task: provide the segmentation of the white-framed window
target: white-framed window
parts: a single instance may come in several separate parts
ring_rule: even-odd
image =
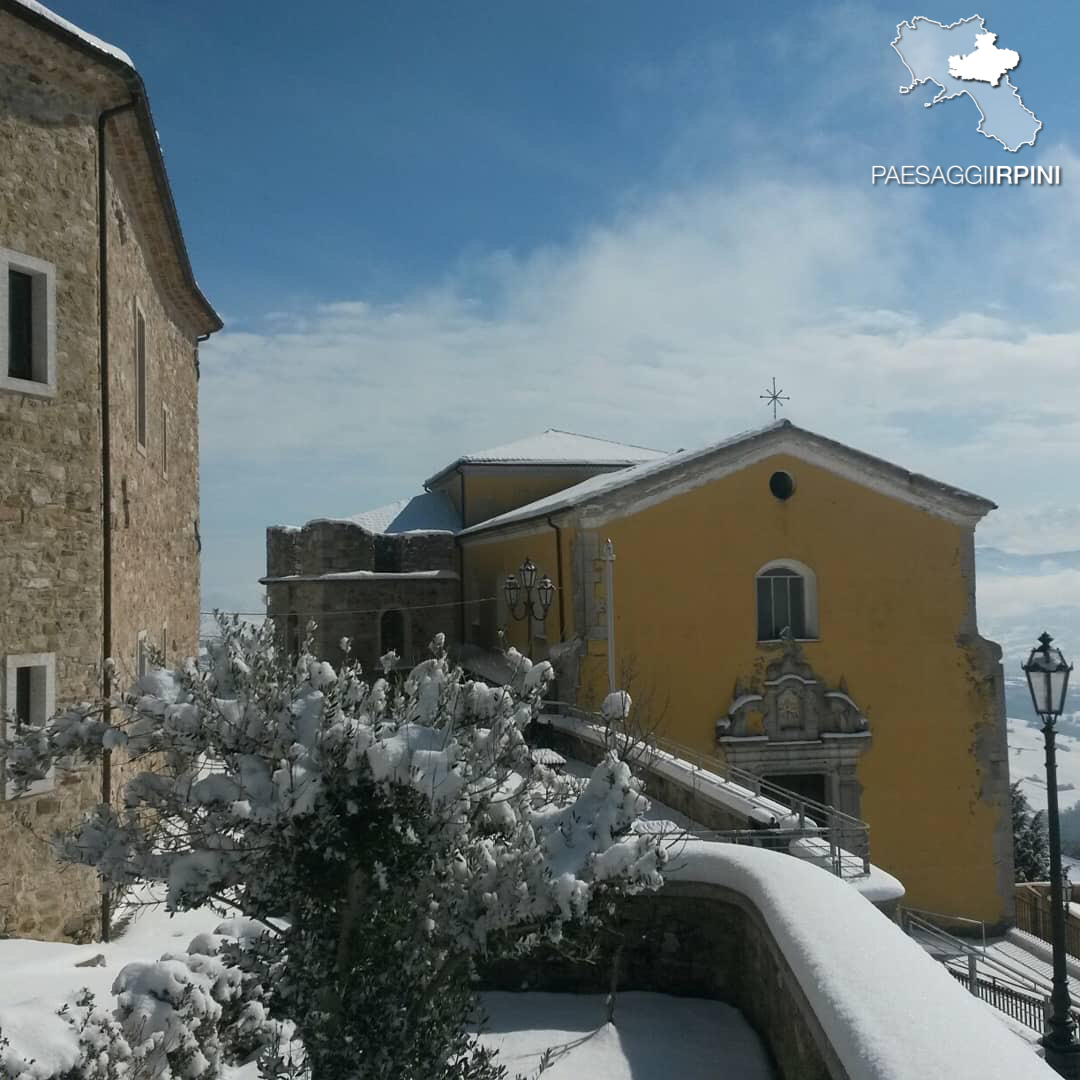
[[[41,397],[53,397],[56,391],[55,328],[55,265],[40,259],[0,247],[0,389]]]
[[[161,411],[161,462],[162,476],[168,479],[169,465],[169,408],[164,404],[162,404]]]
[[[786,634],[797,640],[812,640],[818,638],[818,603],[816,575],[806,564],[793,559],[779,559],[767,563],[759,569],[756,575],[757,641],[778,641]]]
[[[134,306],[134,370],[136,447],[145,452],[147,441],[147,392],[148,370],[146,322],[144,313],[136,299]]]
[[[41,724],[53,716],[56,710],[55,696],[56,660],[54,653],[10,654],[5,657],[2,722],[5,734],[14,734],[25,724]],[[55,783],[52,770],[44,779],[35,783],[26,791],[25,795],[35,795],[52,789]],[[7,798],[13,798],[15,794],[5,775],[0,791]]]

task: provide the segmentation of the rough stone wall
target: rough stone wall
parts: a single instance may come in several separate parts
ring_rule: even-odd
[[[8,14],[0,17],[0,246],[54,263],[56,294],[56,393],[45,398],[0,388],[0,599],[0,691],[4,656],[23,653],[55,653],[57,707],[93,696],[98,691],[102,653],[103,589],[97,187],[97,114],[131,96],[123,81],[92,60]],[[197,460],[195,333],[164,306],[120,178],[110,171],[108,211],[113,488],[109,494],[114,532],[113,649],[123,678],[133,671],[138,630],[159,646],[166,625],[171,659],[194,653],[198,625]],[[100,894],[92,870],[58,865],[45,841],[75,824],[100,791],[100,770],[88,769],[57,777],[53,791],[6,802],[0,787],[0,933],[47,938],[84,938],[96,933]],[[134,297],[145,310],[148,347],[148,438],[145,456],[134,449]],[[169,477],[162,475],[162,404],[169,406]]]
[[[81,819],[100,798],[100,770],[94,768],[58,775],[52,792],[0,803],[0,854],[4,863],[0,873],[0,937],[15,936],[51,940],[88,941],[98,939],[100,924],[100,896],[95,872],[89,868],[58,864],[48,844],[54,832],[66,829]]]
[[[445,570],[458,571],[458,553],[453,536],[448,533],[408,533],[395,538],[400,546],[400,570],[404,572],[423,570]]]
[[[0,444],[5,462],[0,468],[0,687],[4,680],[3,657],[14,653],[54,653],[56,657],[56,702],[60,706],[95,694],[101,655],[102,584],[101,461],[98,365],[96,180],[96,110],[108,100],[109,87],[97,67],[10,16],[0,16],[0,246],[45,260],[56,265],[56,394],[37,398],[0,388]],[[99,905],[94,872],[57,864],[45,842],[55,832],[72,826],[98,791],[98,771],[88,770],[61,781],[48,794],[5,801],[0,788],[0,932],[47,938],[83,937],[94,928]]]
[[[668,883],[657,893],[627,897],[620,902],[612,933],[600,938],[598,956],[590,963],[568,960],[565,952],[543,951],[521,960],[490,965],[480,973],[484,989],[606,993],[610,990],[616,943],[624,943],[616,984],[619,991],[649,991],[719,1000],[737,1007],[761,1037],[771,1055],[781,1080],[846,1080],[848,1075],[827,1039],[805,995],[758,911],[743,896],[721,886],[691,883]]]
[[[416,533],[392,534],[372,533],[361,526],[348,521],[314,520],[297,529],[275,526],[267,528],[267,576],[274,577],[296,574],[312,575],[363,570],[391,573],[431,570],[458,570],[458,557],[453,535],[449,533]]]
[[[373,570],[375,566],[375,547],[372,533],[357,524],[341,521],[320,520],[307,523],[299,532],[298,542],[300,573],[310,575],[334,572],[362,570]]]
[[[455,578],[426,579],[422,578],[371,578],[356,580],[272,582],[268,586],[268,613],[284,635],[289,635],[290,617],[301,636],[309,621],[317,622],[314,645],[316,654],[336,665],[344,658],[339,643],[345,637],[350,638],[353,656],[358,659],[368,673],[381,674],[377,661],[385,650],[380,637],[381,615],[388,610],[402,610],[405,616],[406,648],[403,664],[418,662],[428,657],[427,644],[439,631],[445,634],[448,647],[460,642],[460,582]]]
[[[375,533],[373,537],[374,547],[374,571],[379,572],[395,573],[401,571],[402,567],[401,562],[402,548],[398,537],[390,534]]]
[[[268,582],[268,615],[274,619],[290,650],[302,639],[309,621],[318,623],[313,645],[318,655],[337,665],[343,658],[340,641],[349,638],[352,653],[369,673],[379,673],[378,659],[387,649],[381,634],[382,615],[389,610],[402,610],[405,620],[405,646],[400,665],[410,665],[428,657],[427,646],[436,633],[443,632],[449,646],[461,640],[460,583],[456,575],[458,558],[454,537],[448,533],[375,534],[349,521],[315,520],[296,530],[274,525],[267,529],[267,578],[295,576],[295,580]],[[350,580],[303,580],[307,577],[352,571],[372,571],[383,576]],[[454,577],[410,578],[407,573],[432,570],[451,571]]]
[[[300,573],[300,557],[299,548],[300,530],[282,526],[272,526],[267,529],[267,547],[266,570],[267,576],[276,577],[293,575]]]
[[[134,676],[139,634],[159,649],[165,642],[168,661],[179,662],[196,652],[199,620],[198,457],[197,375],[195,330],[179,323],[177,314],[163,301],[151,268],[151,255],[139,220],[132,211],[122,175],[115,172],[110,161],[108,202],[110,397],[110,436],[112,460],[111,508],[113,535],[112,652],[122,679]],[[137,308],[144,318],[146,349],[146,444],[142,448],[136,440],[135,340]]]

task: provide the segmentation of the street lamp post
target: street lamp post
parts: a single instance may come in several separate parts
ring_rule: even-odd
[[[1052,1014],[1048,1022],[1049,1030],[1042,1039],[1047,1063],[1060,1075],[1071,1080],[1080,1080],[1080,1045],[1077,1041],[1067,980],[1065,941],[1065,920],[1056,771],[1055,723],[1063,710],[1071,665],[1067,663],[1061,651],[1051,645],[1052,637],[1044,632],[1022,668],[1026,675],[1035,710],[1043,721],[1047,781],[1051,892],[1051,916],[1053,963]]]
[[[533,651],[533,621],[545,619],[551,606],[555,590],[554,584],[546,574],[537,582],[536,578],[537,567],[530,558],[526,558],[516,575],[508,574],[504,583],[504,594],[510,614],[516,621],[527,620],[527,651],[531,660]]]

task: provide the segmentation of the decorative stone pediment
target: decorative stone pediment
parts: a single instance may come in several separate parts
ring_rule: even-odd
[[[829,688],[805,660],[797,643],[789,640],[785,642],[783,653],[767,665],[763,677],[736,681],[732,702],[726,714],[717,722],[717,737],[722,738],[762,738],[772,741],[814,741],[833,736],[869,735],[868,721],[848,692],[843,679],[836,688]]]

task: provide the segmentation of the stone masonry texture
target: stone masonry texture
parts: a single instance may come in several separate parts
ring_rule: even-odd
[[[577,944],[571,935],[563,948],[542,950],[524,958],[492,964],[481,970],[482,989],[608,994],[614,984],[618,991],[647,991],[719,1000],[738,1008],[764,1041],[781,1080],[846,1080],[848,1075],[826,1037],[808,1001],[760,913],[741,895],[720,886],[692,883],[669,883],[656,893],[626,897],[619,902],[608,932]],[[586,948],[595,950],[586,962],[582,957]],[[616,960],[616,945],[623,948]]]
[[[348,521],[315,520],[298,529],[275,526],[267,528],[268,613],[294,652],[310,623],[315,622],[314,653],[338,665],[344,658],[340,640],[349,638],[352,654],[369,674],[382,674],[377,659],[390,648],[383,633],[383,615],[398,610],[403,619],[404,647],[399,652],[403,668],[428,658],[428,643],[441,631],[450,647],[460,642],[460,582],[457,576],[458,559],[453,536],[449,533],[380,534]],[[320,575],[372,571],[373,577],[319,579]],[[407,574],[431,570],[449,572],[447,576],[416,578]]]
[[[0,16],[0,246],[55,265],[57,392],[49,398],[0,389],[0,627],[0,681],[5,655],[55,653],[57,707],[93,697],[100,689],[103,642],[103,555],[98,250],[97,115],[131,96],[122,79],[88,57],[8,13]],[[198,618],[196,332],[189,316],[175,311],[157,285],[161,260],[176,255],[150,248],[137,206],[146,204],[120,155],[107,153],[110,357],[112,488],[108,495],[113,531],[112,649],[122,682],[133,673],[138,632],[159,647],[165,632],[172,661],[195,653]],[[0,933],[55,939],[85,939],[96,934],[99,892],[92,870],[58,865],[46,841],[74,824],[100,796],[100,772],[87,769],[57,776],[52,792],[7,800],[0,785]],[[134,438],[134,314],[136,302],[145,314],[148,358],[147,443],[143,454]],[[162,407],[168,410],[168,476],[164,475]],[[115,120],[109,123],[107,140],[119,138]],[[117,788],[125,771],[118,762]]]

